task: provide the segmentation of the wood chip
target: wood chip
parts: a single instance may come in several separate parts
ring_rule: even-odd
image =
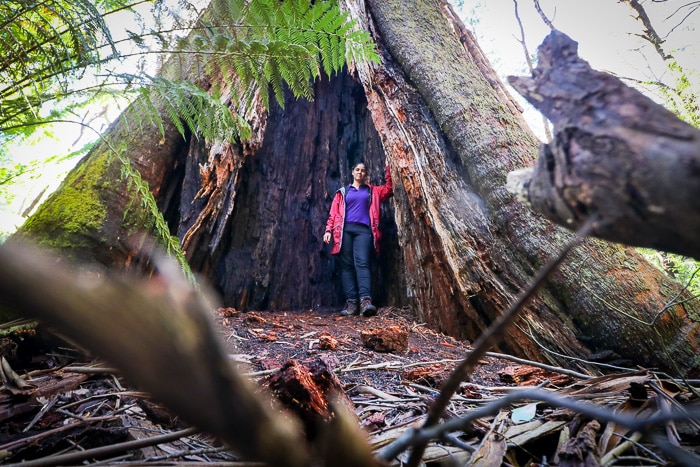
[[[384,328],[364,330],[360,333],[361,340],[364,346],[372,349],[378,352],[387,352],[402,353],[407,351],[408,347],[408,331],[397,326],[393,326],[388,328]]]

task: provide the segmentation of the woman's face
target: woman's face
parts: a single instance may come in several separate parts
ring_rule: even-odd
[[[366,168],[364,164],[359,164],[352,170],[353,178],[354,180],[358,182],[362,183],[365,181],[366,177]]]

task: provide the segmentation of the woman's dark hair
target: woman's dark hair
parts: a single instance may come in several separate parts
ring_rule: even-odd
[[[364,165],[366,168],[366,164],[362,161],[356,163],[351,167],[351,171],[352,171],[360,165]]]

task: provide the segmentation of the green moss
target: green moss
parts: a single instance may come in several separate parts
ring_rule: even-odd
[[[61,186],[38,210],[34,215],[29,218],[20,231],[41,244],[56,249],[73,249],[86,246],[91,238],[100,237],[99,233],[107,216],[107,208],[100,196],[100,192],[105,186],[105,173],[109,163],[106,154],[84,160],[71,172]]]

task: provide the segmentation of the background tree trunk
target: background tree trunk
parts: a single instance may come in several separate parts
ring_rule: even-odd
[[[341,184],[351,182],[350,166],[365,160],[373,183],[383,183],[385,158],[380,139],[368,114],[362,87],[345,71],[330,79],[325,78],[316,82],[314,101],[286,99],[284,110],[274,103],[266,117],[265,130],[258,147],[242,156],[234,156],[233,166],[241,165],[236,180],[230,179],[224,191],[230,199],[215,210],[218,215],[213,232],[201,229],[194,219],[201,215],[197,206],[211,200],[191,195],[203,183],[197,167],[204,162],[218,172],[228,156],[219,155],[223,146],[236,154],[241,153],[238,146],[192,144],[185,183],[192,187],[181,201],[181,238],[189,238],[191,231],[200,238],[186,244],[187,257],[196,269],[204,272],[215,283],[227,305],[246,310],[255,309],[289,310],[307,308],[326,308],[341,302],[339,277],[328,247],[323,244],[322,237],[332,197]],[[399,277],[397,265],[388,259],[396,256],[396,232],[391,205],[385,203],[382,218],[386,259],[375,267],[373,290],[376,302],[395,304],[401,282],[387,277]]]
[[[148,184],[160,207],[164,209],[180,194],[169,187],[182,185],[184,162],[187,156],[187,144],[175,127],[166,120],[163,137],[155,125],[138,126],[144,117],[132,105],[108,129],[104,138],[76,166],[57,189],[24,224],[12,238],[25,238],[60,252],[63,257],[78,263],[97,263],[117,269],[132,267],[139,262],[138,245],[142,243],[141,237],[153,219],[143,208],[134,188],[122,176],[123,163],[118,159],[118,150],[123,153]]]
[[[532,213],[504,189],[508,171],[532,164],[537,152],[537,142],[471,36],[456,18],[448,5],[434,0],[413,1],[408,16],[404,0],[374,0],[367,2],[348,0],[342,4],[376,39],[383,59],[379,66],[364,65],[316,83],[314,102],[288,100],[284,109],[276,107],[252,115],[254,135],[247,143],[188,141],[169,131],[164,139],[147,132],[137,141],[124,131],[126,115],[110,129],[110,140],[126,143],[125,154],[136,162],[155,193],[192,266],[219,289],[225,305],[243,309],[292,310],[302,308],[323,308],[342,303],[335,265],[321,239],[333,192],[350,178],[349,166],[362,159],[367,163],[373,183],[380,183],[383,164],[389,163],[395,180],[395,198],[382,209],[386,245],[378,262],[374,289],[378,304],[411,305],[418,317],[434,328],[465,339],[474,339],[513,302],[516,295],[530,283],[536,270],[565,244],[571,234]],[[591,239],[575,250],[507,335],[500,350],[565,366],[587,366],[564,357],[586,358],[593,352],[608,350],[632,364],[646,365],[689,376],[700,373],[697,304],[681,301],[665,308],[680,287],[629,249]],[[20,234],[46,239],[61,236],[71,228],[70,222],[38,221],[41,212],[60,212],[59,197],[74,191],[90,199],[103,200],[107,193],[114,197],[89,228],[72,228],[91,242],[57,246],[82,259],[93,258],[110,266],[127,264],[131,255],[113,253],[133,229],[121,222],[127,197],[114,172],[98,177],[84,177],[77,169]],[[105,148],[93,150],[81,167],[97,164]]]

